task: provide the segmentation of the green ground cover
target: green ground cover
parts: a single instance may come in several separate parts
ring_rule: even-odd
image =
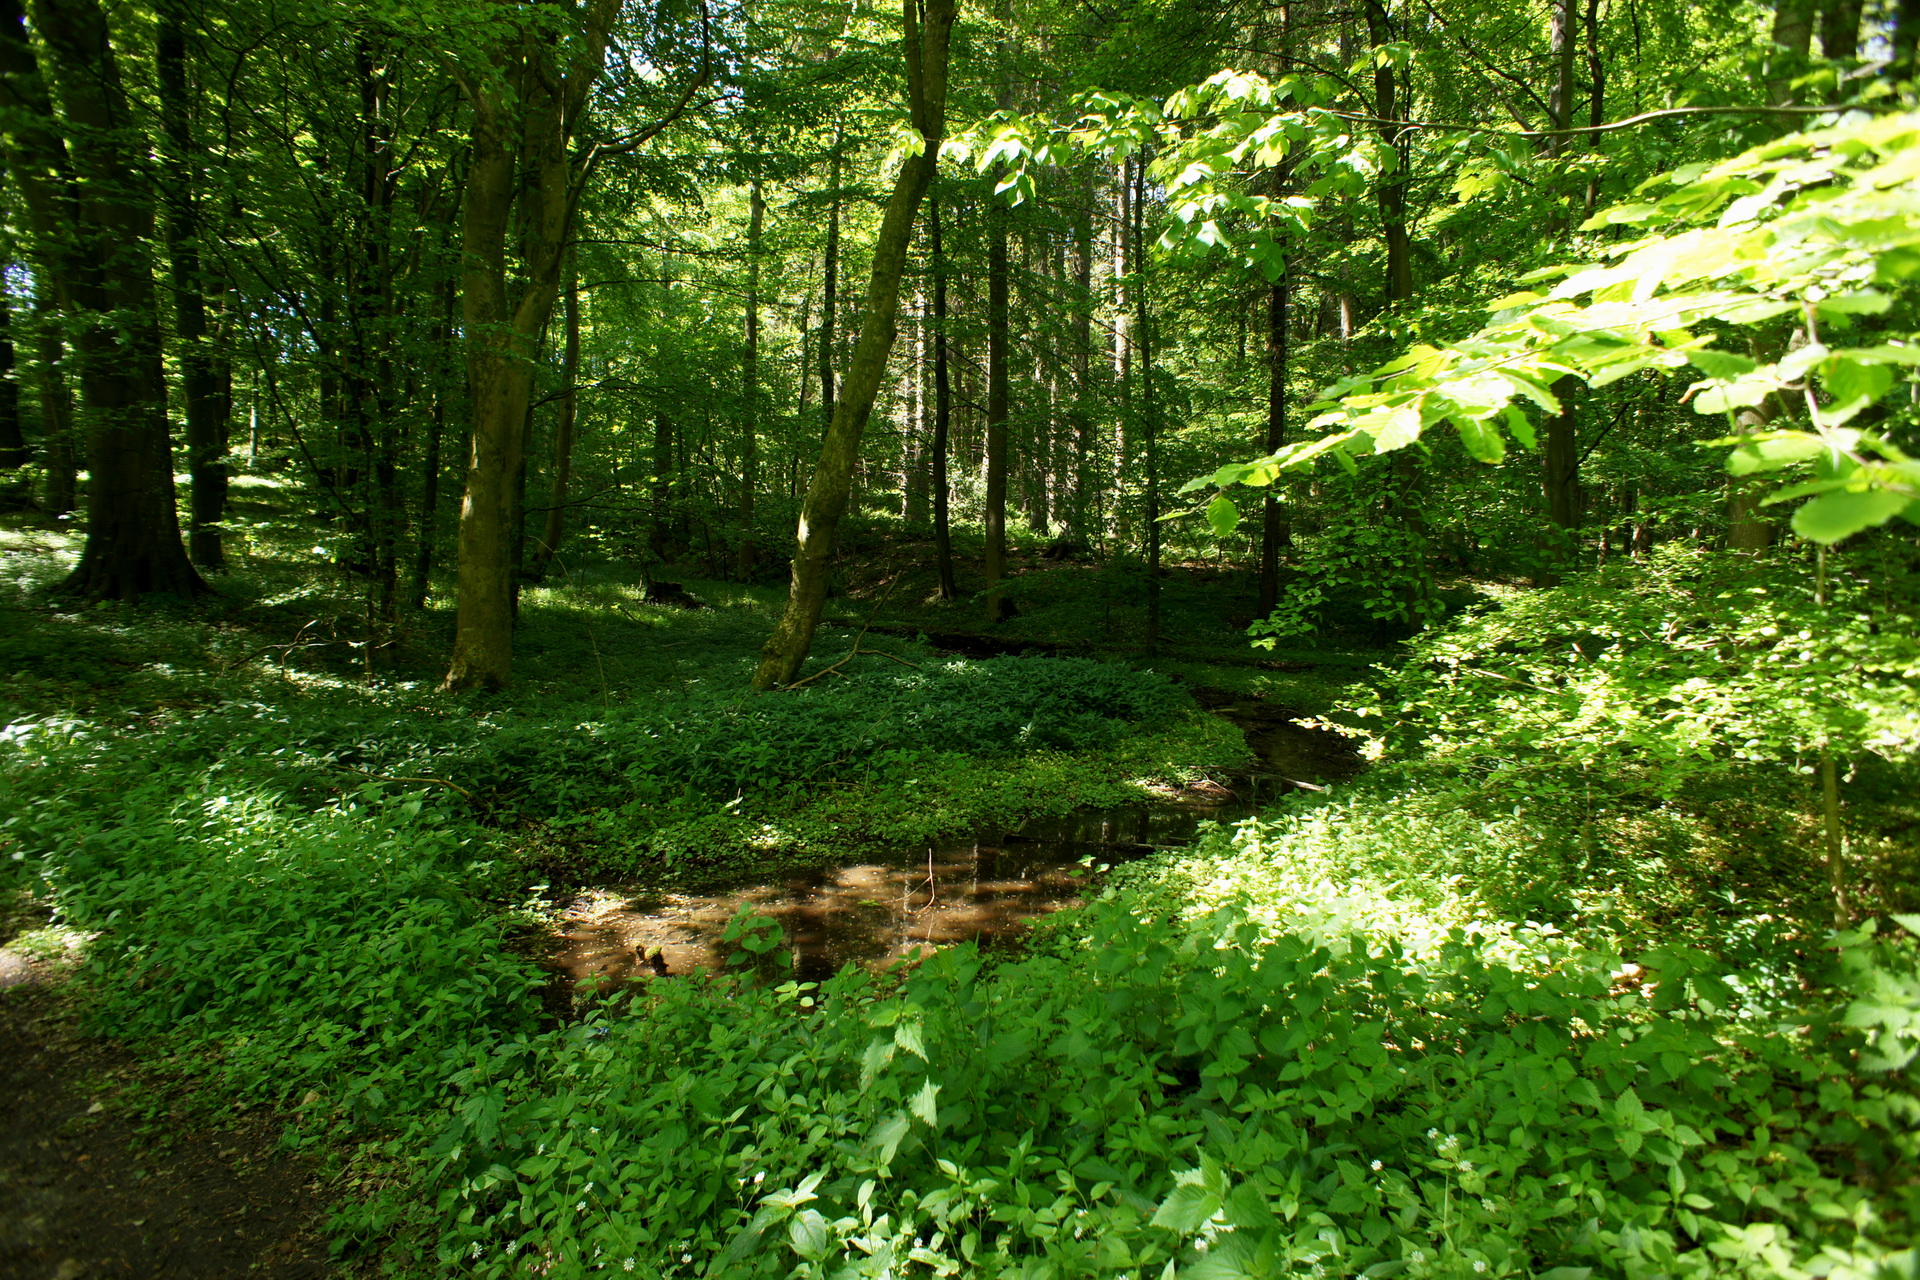
[[[498,699],[449,700],[404,677],[365,682],[352,655],[289,647],[303,627],[264,580],[227,595],[229,613],[63,615],[20,597],[0,617],[14,711],[5,741],[7,879],[91,940],[81,978],[92,1021],[226,1098],[283,1107],[291,1143],[324,1151],[368,1192],[340,1204],[333,1226],[343,1258],[380,1271],[473,1275],[1490,1276],[1881,1276],[1912,1272],[1920,1124],[1911,762],[1884,743],[1854,751],[1845,787],[1857,929],[1832,933],[1816,789],[1792,758],[1778,679],[1743,700],[1688,701],[1704,671],[1726,688],[1780,652],[1758,636],[1803,608],[1783,583],[1778,611],[1718,605],[1727,583],[1709,557],[1647,578],[1645,605],[1693,626],[1650,632],[1620,598],[1616,625],[1553,641],[1595,598],[1583,580],[1433,632],[1377,671],[1131,665],[1075,656],[952,661],[898,636],[849,676],[757,700],[737,694],[765,608],[748,589],[687,615],[640,606],[611,575],[528,596],[529,687]],[[1375,743],[1368,775],[1121,871],[1022,951],[989,957],[958,947],[890,976],[851,970],[820,986],[786,980],[773,922],[741,918],[739,975],[615,993],[564,1025],[545,1017],[524,947],[531,887],[560,870],[697,882],[1028,812],[1117,799],[1233,765],[1241,749],[1228,727],[1193,710],[1168,668],[1190,681],[1291,702]],[[1853,672],[1882,732],[1904,723],[1902,633],[1862,600]],[[1602,694],[1629,678],[1661,716],[1625,715]]]

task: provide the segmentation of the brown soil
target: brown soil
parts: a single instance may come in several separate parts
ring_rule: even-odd
[[[268,1118],[215,1121],[180,1109],[153,1122],[139,1116],[136,1103],[166,1096],[167,1085],[135,1065],[125,1048],[81,1032],[74,1011],[42,966],[13,964],[0,971],[0,1275],[9,1280],[89,1280],[116,1276],[158,1280],[220,1280],[227,1277],[319,1278],[331,1274],[321,1227],[322,1202],[308,1162],[276,1150],[279,1125]]]

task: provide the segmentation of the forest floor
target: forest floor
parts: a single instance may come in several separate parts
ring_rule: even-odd
[[[262,1112],[210,1117],[174,1081],[156,1073],[123,1044],[83,1031],[81,1013],[66,983],[73,954],[55,945],[31,945],[47,932],[23,928],[43,922],[14,911],[0,917],[0,1274],[11,1280],[88,1280],[122,1276],[140,1280],[223,1280],[248,1276],[297,1280],[329,1274],[323,1224],[325,1196],[309,1161],[279,1150],[280,1121]]]

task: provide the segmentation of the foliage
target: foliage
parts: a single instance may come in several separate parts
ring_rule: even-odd
[[[1618,957],[1534,931],[1449,930],[1419,949],[1336,917],[1313,927],[1258,924],[1229,906],[1172,935],[1124,893],[1096,902],[1077,923],[1085,945],[992,967],[963,947],[932,956],[896,985],[850,970],[824,986],[676,983],[544,1040],[516,1042],[459,1077],[464,1093],[434,1147],[450,1232],[439,1258],[474,1275],[884,1275],[916,1262],[936,1274],[1172,1275],[1243,1276],[1316,1265],[1327,1275],[1530,1275],[1565,1266],[1599,1274],[1866,1275],[1904,1239],[1915,1205],[1867,1195],[1850,1180],[1858,1165],[1890,1174],[1913,1153],[1911,1087],[1851,1065],[1857,1041],[1828,1020],[1795,1034],[1773,1012],[1738,1014],[1714,1002],[1706,974],[1672,1008],[1616,984]]]
[[[1414,640],[1407,664],[1381,684],[1375,717],[1391,706],[1395,718],[1382,729],[1392,750],[1429,755],[1475,771],[1527,770],[1546,758],[1564,767],[1600,766],[1614,787],[1637,775],[1637,787],[1668,798],[1697,783],[1700,774],[1743,761],[1802,764],[1825,746],[1847,756],[1869,751],[1893,760],[1911,760],[1920,749],[1920,663],[1911,601],[1883,602],[1867,580],[1836,576],[1833,600],[1819,604],[1806,568],[1677,547],[1660,548],[1645,564],[1603,566],[1552,590],[1513,594],[1465,622]]]
[[[1813,429],[1730,434],[1729,471],[1741,475],[1812,464],[1812,478],[1775,492],[1769,502],[1815,495],[1794,513],[1794,531],[1823,545],[1904,514],[1920,516],[1920,467],[1884,432],[1860,424],[1920,355],[1898,328],[1871,345],[1829,347],[1826,338],[1869,317],[1911,318],[1898,305],[1920,260],[1920,186],[1913,181],[1920,151],[1920,115],[1862,117],[1767,144],[1720,163],[1693,165],[1648,182],[1646,189],[1672,188],[1659,199],[1605,210],[1587,225],[1669,228],[1597,251],[1598,263],[1536,270],[1523,283],[1558,281],[1547,293],[1515,293],[1492,304],[1494,320],[1470,339],[1442,347],[1421,344],[1367,374],[1343,380],[1330,389],[1315,424],[1334,429],[1250,463],[1229,465],[1186,489],[1264,483],[1327,453],[1350,467],[1355,456],[1404,448],[1441,421],[1453,425],[1471,455],[1488,464],[1503,460],[1506,434],[1531,448],[1536,432],[1520,402],[1552,415],[1563,411],[1556,383],[1571,377],[1599,388],[1647,370],[1695,369],[1694,408],[1733,420],[1734,410],[1788,397],[1805,399]],[[1773,359],[1716,345],[1782,317],[1804,324],[1806,343]]]

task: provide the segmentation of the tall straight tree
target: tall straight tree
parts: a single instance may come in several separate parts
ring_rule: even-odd
[[[155,66],[164,145],[165,195],[165,239],[170,259],[174,321],[190,478],[189,555],[195,564],[213,571],[225,567],[220,523],[224,518],[228,486],[225,461],[229,408],[215,354],[208,341],[207,302],[208,287],[201,244],[201,184],[197,162],[200,150],[194,139],[194,105],[191,88],[189,11],[185,0],[161,0],[155,7]]]
[[[934,385],[931,454],[933,524],[940,597],[945,600],[956,600],[959,594],[953,564],[950,523],[951,489],[949,471],[951,420],[951,387],[948,338],[948,264],[943,251],[938,182],[929,191],[929,236],[933,275],[933,345]]]
[[[918,207],[933,179],[944,134],[949,46],[956,8],[955,0],[903,0],[903,49],[911,123],[920,140],[919,150],[903,161],[876,237],[866,309],[860,336],[835,403],[832,420],[800,515],[789,598],[784,614],[764,646],[752,685],[763,690],[790,683],[806,660],[826,596],[827,573],[838,523],[848,504],[862,433],[879,389],[896,333],[899,293]]]
[[[458,537],[458,609],[453,655],[445,686],[454,691],[504,686],[510,676],[513,615],[511,536],[515,482],[521,465],[526,416],[540,338],[560,293],[572,216],[592,163],[571,148],[593,85],[600,74],[619,0],[592,0],[570,12],[572,27],[561,40],[531,18],[508,17],[484,61],[458,69],[471,114],[470,159],[463,196],[461,281],[472,420],[472,443]],[[516,231],[523,260],[510,272],[508,243]]]
[[[751,577],[757,559],[753,526],[758,464],[761,323],[760,306],[762,241],[766,208],[762,180],[757,177],[751,181],[748,240],[748,277],[742,369],[745,418],[743,425],[739,511],[742,538],[737,552],[736,574],[743,582]]]
[[[985,540],[986,613],[988,622],[1002,622],[1008,611],[999,586],[1005,573],[1009,395],[1008,344],[1009,306],[1007,205],[996,199],[989,208],[987,336],[988,340],[988,381],[984,449],[984,500],[983,521]]]
[[[139,158],[146,145],[134,122],[106,17],[96,0],[35,0],[32,17],[49,59],[43,70],[29,37],[20,0],[0,0],[0,101],[7,107],[6,150],[8,165],[24,198],[38,259],[72,328],[88,435],[87,537],[81,559],[60,590],[83,598],[134,600],[150,592],[191,596],[208,590],[188,558],[180,536],[168,427],[158,305],[149,246],[154,228],[154,197]]]

